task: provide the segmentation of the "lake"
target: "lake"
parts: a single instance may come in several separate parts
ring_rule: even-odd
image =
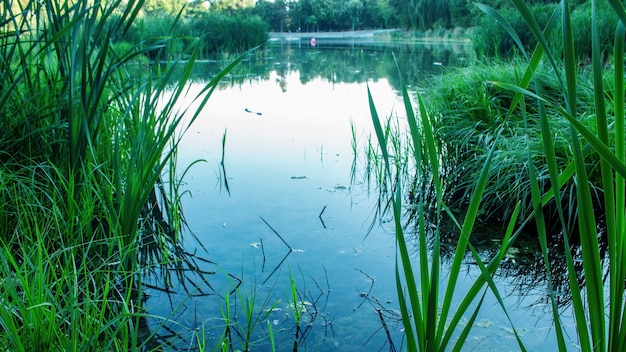
[[[149,327],[176,349],[214,349],[223,334],[230,336],[231,349],[242,349],[247,338],[255,350],[272,350],[267,340],[270,325],[278,351],[294,350],[294,338],[299,339],[299,351],[371,351],[401,349],[402,333],[394,276],[395,250],[392,215],[378,212],[379,191],[365,154],[368,138],[375,142],[367,96],[368,85],[380,115],[404,118],[395,58],[411,91],[428,89],[422,83],[426,77],[443,73],[449,67],[462,65],[473,55],[468,45],[382,43],[372,38],[324,41],[320,38],[313,48],[307,40],[275,41],[247,56],[214,93],[200,117],[187,132],[178,149],[179,174],[192,164],[183,178],[183,211],[193,236],[186,236],[186,250],[195,252],[206,281],[193,274],[170,295],[150,288],[147,312],[170,319],[151,319]],[[556,349],[545,283],[533,270],[503,270],[495,277],[515,325],[529,350]],[[465,350],[484,351],[518,350],[512,328],[489,291],[476,324],[465,344]],[[190,92],[193,97],[226,61],[198,62]],[[476,265],[467,262],[465,288],[480,274]],[[247,314],[263,320],[251,329],[246,327]],[[296,316],[302,320],[296,329]]]

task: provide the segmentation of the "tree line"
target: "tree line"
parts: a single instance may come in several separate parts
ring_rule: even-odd
[[[257,16],[268,24],[270,31],[283,32],[297,32],[334,31],[383,28],[399,28],[420,31],[432,29],[450,29],[460,27],[465,28],[474,26],[481,15],[473,0],[255,0],[195,0],[188,3],[186,13],[195,15],[207,12],[247,16]],[[184,4],[186,0],[147,0],[145,6],[147,13],[174,12]],[[480,2],[496,9],[512,7],[511,0],[481,0]],[[529,5],[557,4],[560,0],[528,0]],[[585,2],[585,0],[574,0],[569,3],[574,7]]]
[[[306,32],[401,28],[410,31],[445,30],[460,28],[473,28],[472,35],[475,51],[480,55],[506,57],[515,51],[515,44],[499,25],[491,18],[480,11],[473,0],[255,0],[197,0],[189,2],[185,0],[145,0],[142,19],[136,23],[123,40],[133,45],[155,38],[156,42],[166,32],[181,39],[172,42],[152,58],[174,57],[184,51],[186,38],[199,38],[202,54],[227,51],[241,52],[267,41],[267,32]],[[582,30],[577,32],[575,40],[581,44],[579,57],[588,57],[590,51],[589,0],[571,0],[572,20]],[[481,0],[484,4],[498,10],[516,31],[524,43],[530,48],[535,44],[532,35],[509,0]],[[540,25],[544,25],[558,4],[559,0],[529,0],[530,6]],[[606,6],[599,6],[602,19],[602,37],[610,37],[617,19]],[[553,42],[560,42],[557,37]]]
[[[334,31],[359,29],[398,28],[420,31],[432,29],[450,29],[458,27],[472,27],[480,15],[474,0],[273,0],[258,0],[251,9],[251,13],[258,15],[268,23],[272,31]],[[479,1],[496,9],[511,7],[511,0],[483,0]],[[529,0],[529,5],[558,4],[559,0]],[[217,0],[216,4],[241,4],[241,0]],[[585,1],[583,0],[574,0],[573,7]]]

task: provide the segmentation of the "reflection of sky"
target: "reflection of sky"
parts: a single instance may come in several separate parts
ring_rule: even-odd
[[[319,292],[311,278],[326,288],[325,275],[332,290],[325,313],[334,318],[335,338],[323,342],[319,325],[310,339],[319,343],[319,350],[334,350],[338,347],[358,350],[380,326],[378,317],[367,303],[354,311],[363,299],[358,293],[368,290],[370,282],[357,268],[376,279],[372,295],[395,310],[397,302],[394,279],[394,237],[378,227],[365,239],[377,196],[368,196],[363,184],[350,185],[350,169],[353,159],[350,120],[354,122],[361,146],[372,132],[366,86],[358,83],[333,83],[317,78],[302,86],[297,70],[285,76],[286,90],[281,89],[276,71],[271,71],[268,80],[257,80],[227,89],[216,90],[197,121],[192,125],[180,146],[179,157],[180,171],[196,159],[204,159],[208,162],[194,165],[185,177],[186,188],[191,192],[184,197],[184,211],[190,226],[209,253],[203,255],[237,277],[244,277],[246,287],[256,287],[264,294],[271,294],[284,303],[289,282],[286,274],[291,270],[298,282],[312,292]],[[480,346],[497,346],[515,349],[511,334],[506,331],[508,324],[495,303],[488,297],[481,325],[472,336]],[[369,83],[381,119],[393,111],[403,113],[402,101],[385,79]],[[189,325],[220,316],[218,299],[211,297],[207,300],[195,299],[193,309],[180,316],[180,322]],[[543,341],[548,334],[549,320],[538,324],[539,316],[536,311],[523,310],[513,314],[517,324],[527,329],[533,341]],[[291,246],[304,251],[291,253],[276,275],[265,285],[260,285],[289,250],[260,218],[265,218]],[[222,137],[226,129],[225,168],[231,193],[230,197],[218,181]],[[211,278],[219,294],[228,291],[227,283],[219,275]],[[385,337],[379,334],[365,349],[380,347]],[[264,263],[261,250],[249,244],[263,241],[266,258]],[[190,87],[192,96],[201,90],[200,84]],[[318,216],[324,207],[323,225]],[[402,326],[395,326],[394,332],[399,334]]]

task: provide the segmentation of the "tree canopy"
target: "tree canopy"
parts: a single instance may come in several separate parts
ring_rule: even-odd
[[[335,31],[361,29],[396,28],[422,31],[432,29],[450,29],[458,27],[468,28],[476,24],[476,19],[481,16],[473,0],[146,0],[145,7],[146,13],[153,14],[172,13],[186,3],[195,10],[188,12],[197,13],[197,8],[203,11],[247,15],[257,15],[268,24],[271,31],[285,32],[310,31]],[[497,9],[513,6],[509,0],[481,0],[480,2]],[[526,0],[530,5],[549,4],[557,4],[559,0]],[[570,2],[575,6],[585,2],[585,0],[574,0]]]

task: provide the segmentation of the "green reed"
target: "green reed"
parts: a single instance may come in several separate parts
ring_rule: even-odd
[[[396,279],[408,350],[444,350],[450,342],[452,330],[462,330],[452,350],[460,350],[482,302],[479,293],[487,284],[507,315],[506,308],[491,278],[506,250],[520,233],[521,228],[515,229],[522,199],[509,201],[517,204],[510,214],[501,249],[485,266],[469,243],[473,225],[483,205],[480,201],[491,177],[489,169],[500,165],[492,163],[509,120],[517,118],[514,133],[520,137],[519,146],[524,150],[527,175],[519,174],[515,177],[526,177],[532,208],[521,217],[522,226],[532,219],[536,227],[547,277],[556,338],[560,350],[567,350],[568,342],[556,296],[551,268],[547,218],[555,210],[560,229],[558,239],[564,243],[569,288],[576,327],[575,341],[583,351],[620,351],[626,348],[624,286],[626,280],[625,243],[626,160],[624,121],[624,48],[626,15],[622,3],[612,0],[608,1],[620,20],[615,32],[613,57],[603,57],[598,28],[597,1],[591,1],[592,57],[589,67],[577,63],[568,1],[562,0],[543,29],[539,26],[528,4],[522,0],[512,0],[514,5],[537,40],[537,48],[531,53],[527,53],[514,29],[492,8],[479,4],[480,9],[503,26],[516,43],[525,62],[521,70],[515,69],[512,79],[488,81],[485,89],[497,89],[511,92],[506,105],[491,110],[485,104],[479,119],[497,119],[480,171],[476,172],[463,224],[459,226],[459,239],[446,285],[439,283],[439,222],[442,214],[455,218],[441,195],[447,175],[440,163],[443,147],[433,132],[433,119],[418,94],[419,118],[415,118],[407,93],[403,92],[410,130],[415,146],[418,174],[418,182],[433,183],[436,202],[434,206],[420,194],[414,207],[418,210],[418,260],[414,263],[406,247],[407,239],[402,223],[402,179],[389,159],[388,140],[369,95],[373,120],[386,168],[387,182],[395,184],[392,204],[396,226],[398,253]],[[475,257],[482,274],[461,298],[460,310],[450,313],[460,263],[467,250]],[[582,261],[583,285],[580,280],[571,243],[573,229],[580,240],[578,259]],[[562,44],[558,52],[548,42],[551,31],[561,29]],[[557,86],[548,89],[541,76],[546,68],[552,72]],[[555,137],[561,132],[570,147],[564,151],[555,147]],[[425,207],[434,208],[427,220],[436,223],[430,234],[426,226]],[[468,326],[459,327],[460,315],[470,314]],[[424,238],[429,235],[434,237],[433,249],[427,249]],[[606,246],[606,258],[600,255],[601,243]],[[517,335],[520,349],[524,350],[524,344]],[[587,85],[585,73],[589,74],[591,85]],[[473,309],[466,305],[477,300]],[[609,77],[607,68],[613,70],[613,77]],[[600,204],[594,195],[600,191]],[[438,298],[443,287],[443,301]],[[420,165],[428,165],[420,172]],[[567,202],[562,201],[572,192]]]
[[[147,316],[142,309],[144,275],[159,271],[165,278],[163,286],[171,285],[170,270],[180,276],[185,275],[185,252],[181,250],[184,221],[180,210],[179,179],[175,170],[176,147],[188,127],[197,118],[221,78],[242,59],[236,59],[208,83],[196,97],[186,97],[191,71],[197,57],[196,49],[185,63],[152,64],[145,59],[151,51],[162,50],[171,38],[166,27],[160,41],[134,47],[115,46],[140,15],[144,1],[28,0],[16,2],[5,1],[0,4],[0,104],[2,134],[0,138],[0,242],[3,253],[3,288],[0,301],[6,309],[0,315],[0,345],[13,350],[45,350],[55,348],[66,350],[137,350],[149,343],[151,333],[139,334]],[[183,98],[192,100],[198,110],[190,111],[180,104]],[[184,67],[181,75],[174,75],[176,65]]]
[[[394,217],[397,251],[395,276],[402,320],[405,330],[407,351],[442,351],[450,348],[456,333],[460,334],[452,346],[453,351],[461,349],[476,317],[488,288],[492,291],[505,312],[504,305],[492,278],[506,251],[512,242],[514,226],[519,209],[519,205],[514,213],[498,253],[485,265],[469,241],[477,218],[483,192],[488,180],[488,172],[494,148],[490,152],[478,179],[462,224],[461,225],[443,200],[443,177],[441,173],[442,147],[434,134],[433,121],[418,93],[417,98],[417,118],[408,91],[403,87],[403,96],[413,153],[418,181],[432,185],[432,190],[419,189],[411,206],[416,209],[418,216],[418,227],[416,235],[417,260],[411,255],[408,246],[411,241],[402,223],[403,201],[403,160],[392,162],[393,145],[399,145],[398,141],[389,143],[389,124],[385,128],[381,123],[372,97],[368,90],[370,110],[383,161],[386,184],[393,185],[390,204]],[[459,232],[459,240],[449,272],[447,283],[443,282],[440,252],[441,221],[443,216],[449,216],[456,225]],[[477,262],[482,274],[467,292],[460,294],[457,285],[463,261],[469,251]],[[461,321],[466,313],[472,314],[469,320],[463,327]],[[456,299],[460,301],[455,312],[449,311]],[[433,248],[428,247],[426,238],[433,238]],[[426,224],[434,220],[434,230]],[[523,344],[515,333],[521,348]]]
[[[614,56],[608,60],[614,71],[613,85],[606,85],[603,76],[606,63],[602,61],[598,31],[597,1],[590,1],[591,10],[592,46],[591,74],[593,79],[594,111],[596,127],[595,132],[580,122],[581,116],[577,104],[579,86],[576,76],[579,69],[574,56],[573,32],[568,1],[563,0],[557,10],[561,14],[563,45],[563,54],[555,52],[547,45],[545,38],[524,1],[512,1],[538,40],[539,45],[529,62],[526,76],[530,79],[517,84],[493,83],[516,92],[518,101],[527,100],[534,101],[540,106],[551,106],[557,109],[560,116],[569,123],[572,152],[568,163],[574,168],[561,168],[551,159],[547,160],[552,184],[550,195],[559,204],[558,200],[562,193],[559,179],[564,175],[576,179],[577,221],[585,280],[584,287],[579,286],[569,244],[569,235],[565,230],[562,237],[565,244],[569,279],[579,343],[583,351],[622,351],[626,346],[624,288],[626,277],[624,253],[625,214],[624,204],[625,194],[624,177],[626,173],[624,142],[623,76],[625,31],[623,26],[626,16],[622,3],[610,0],[609,3],[621,21],[617,26],[614,39],[615,47]],[[534,78],[532,73],[541,58],[546,58],[560,79],[564,103],[558,104],[545,98],[542,91],[529,89],[528,84]],[[594,206],[590,189],[587,183],[589,171],[585,168],[583,148],[588,145],[599,158],[603,204],[599,210]],[[552,127],[549,119],[544,116],[541,121],[546,152],[551,154],[549,134]],[[606,265],[599,253],[599,236],[606,243],[608,258]],[[561,350],[565,350],[559,317],[555,314],[555,322]],[[536,215],[542,212],[540,194],[536,190],[533,195]],[[564,210],[560,206],[558,210],[562,225]],[[543,233],[542,223],[537,221],[539,233]],[[608,283],[604,278],[604,271],[608,268]],[[597,232],[600,225],[606,234]],[[543,260],[548,260],[545,248]]]

